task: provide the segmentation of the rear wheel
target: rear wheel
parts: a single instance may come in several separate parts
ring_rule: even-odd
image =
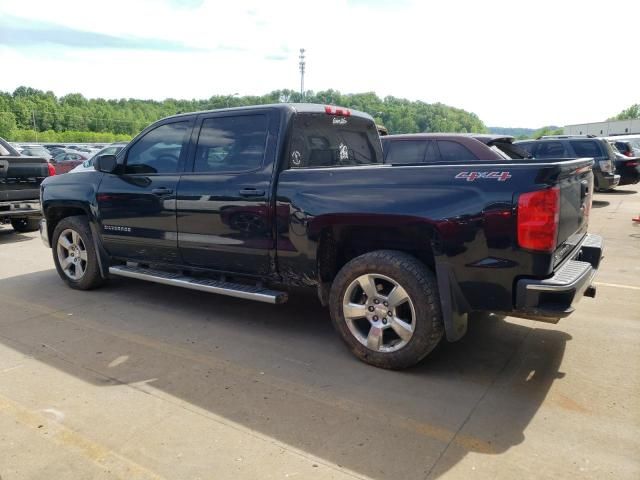
[[[16,218],[11,220],[11,224],[13,228],[16,232],[20,232],[22,233],[36,231],[39,229],[39,225],[40,219],[38,218]]]
[[[75,289],[87,290],[100,286],[104,281],[100,274],[97,256],[87,218],[82,216],[75,216],[65,218],[59,222],[54,231],[52,241],[52,248],[55,265],[59,275],[69,286]]]
[[[417,259],[402,252],[381,250],[362,255],[347,263],[340,271],[333,282],[330,298],[331,317],[335,327],[352,352],[360,359],[369,364],[384,368],[397,369],[409,367],[419,362],[437,346],[443,335],[443,324],[435,276]]]

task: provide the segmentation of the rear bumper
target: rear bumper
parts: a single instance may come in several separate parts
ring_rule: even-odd
[[[626,185],[637,184],[640,180],[640,165],[635,167],[624,167],[616,170],[621,175],[621,179],[618,185]]]
[[[19,201],[0,202],[0,218],[16,218],[37,217],[41,217],[41,206],[39,200],[23,200]]]
[[[576,253],[547,279],[520,279],[516,285],[516,293],[515,312],[511,315],[547,321],[556,321],[571,314],[574,310],[574,305],[585,295],[595,297],[595,289],[592,285],[592,281],[596,273],[603,255],[603,238],[597,235],[587,234],[580,248],[576,249]]]

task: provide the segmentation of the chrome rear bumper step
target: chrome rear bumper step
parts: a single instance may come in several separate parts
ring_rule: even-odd
[[[245,299],[274,304],[281,304],[286,302],[288,298],[287,293],[268,289],[263,287],[247,285],[223,281],[209,279],[197,278],[186,276],[180,273],[175,273],[139,267],[121,265],[109,267],[109,273],[112,275],[120,276],[149,281],[166,285],[174,286]]]

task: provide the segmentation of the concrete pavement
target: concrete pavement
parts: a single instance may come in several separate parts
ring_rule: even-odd
[[[100,290],[85,292],[70,291],[56,275],[50,255],[35,234],[19,234],[0,226],[0,479],[5,480],[32,479],[177,479],[364,478],[383,479],[554,478],[627,479],[640,478],[640,227],[633,227],[631,217],[640,214],[640,187],[620,187],[617,193],[595,195],[590,231],[606,236],[606,258],[597,279],[600,284],[597,299],[582,299],[575,314],[554,326],[525,320],[488,318],[476,321],[463,341],[444,345],[434,356],[412,370],[392,372],[369,367],[351,357],[332,330],[327,311],[320,308],[313,294],[295,294],[287,305],[272,306],[119,278]]]

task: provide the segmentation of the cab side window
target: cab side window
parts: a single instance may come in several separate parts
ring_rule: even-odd
[[[229,116],[210,118],[203,120],[195,156],[194,172],[222,173],[227,172],[241,172],[253,170],[261,166],[264,158],[268,127],[267,115],[257,114],[255,115]]]
[[[177,173],[178,164],[187,133],[190,131],[188,121],[183,121],[161,125],[148,132],[131,147],[127,154],[125,170],[125,174],[162,174]]]

